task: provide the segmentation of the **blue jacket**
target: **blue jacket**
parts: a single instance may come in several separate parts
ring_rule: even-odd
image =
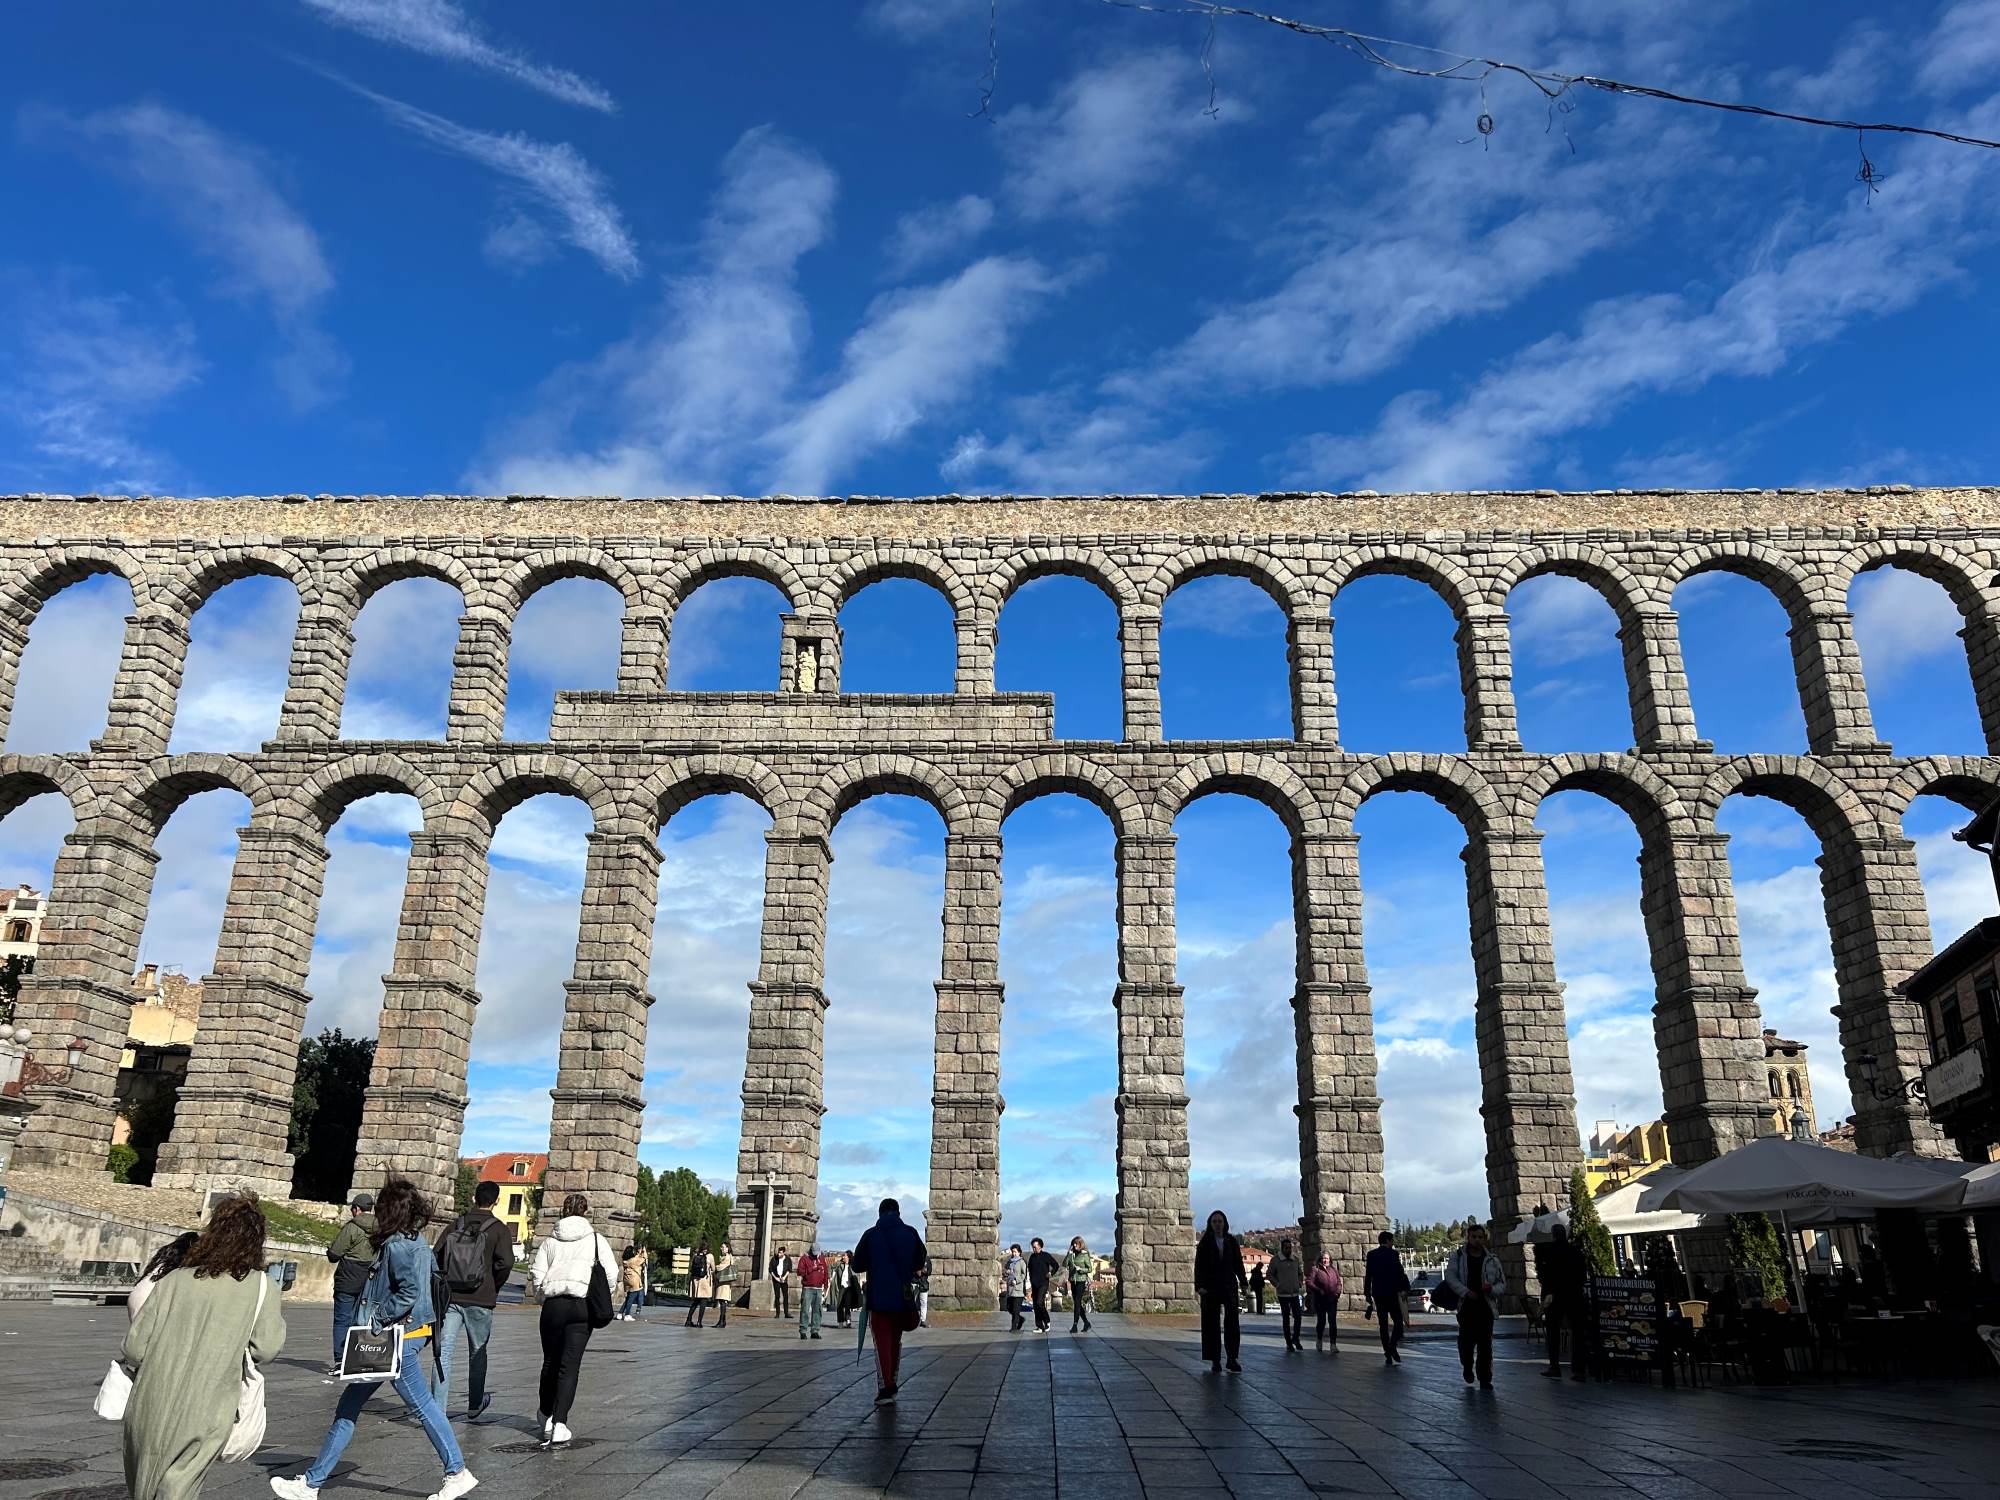
[[[871,1311],[900,1312],[910,1307],[904,1296],[904,1287],[927,1262],[927,1252],[919,1235],[895,1214],[884,1214],[862,1237],[852,1256],[851,1269],[866,1274],[867,1304]]]
[[[412,1329],[429,1324],[435,1319],[431,1293],[431,1277],[436,1263],[430,1246],[417,1234],[399,1234],[386,1241],[379,1251],[358,1308],[358,1319],[376,1330],[400,1322]]]

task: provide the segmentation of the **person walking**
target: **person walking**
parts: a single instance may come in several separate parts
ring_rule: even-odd
[[[1071,1333],[1091,1331],[1090,1312],[1095,1264],[1082,1236],[1074,1236],[1061,1265],[1069,1286],[1073,1311]]]
[[[1568,1326],[1571,1345],[1571,1379],[1580,1382],[1585,1380],[1589,1338],[1587,1331],[1589,1267],[1581,1248],[1569,1239],[1566,1225],[1555,1224],[1551,1243],[1537,1248],[1537,1272],[1545,1299],[1547,1362],[1543,1375],[1558,1378],[1562,1375],[1561,1346],[1563,1327]]]
[[[537,1250],[531,1275],[542,1300],[539,1330],[543,1354],[538,1406],[544,1442],[554,1445],[567,1444],[574,1437],[568,1424],[583,1358],[593,1330],[587,1305],[594,1268],[603,1270],[607,1293],[620,1275],[610,1243],[589,1223],[589,1200],[583,1193],[569,1193],[563,1200],[558,1224]]]
[[[186,1500],[199,1494],[207,1471],[218,1458],[236,1420],[247,1358],[258,1367],[269,1363],[283,1347],[287,1333],[277,1292],[264,1274],[265,1218],[254,1194],[219,1201],[202,1232],[148,1288],[142,1315],[132,1319],[117,1358],[133,1380],[123,1419],[123,1461],[128,1493],[135,1500]],[[150,1278],[162,1256],[181,1243],[178,1239],[157,1254],[147,1268]]]
[[[1027,1272],[1021,1246],[1017,1243],[1011,1245],[1002,1263],[1001,1278],[1002,1306],[1011,1318],[1010,1332],[1018,1334],[1024,1328],[1023,1295],[1027,1285]]]
[[[779,1246],[776,1253],[769,1262],[768,1271],[773,1284],[774,1300],[774,1317],[781,1319],[790,1316],[790,1279],[797,1267],[785,1246]]]
[[[1282,1239],[1278,1257],[1271,1262],[1267,1280],[1279,1303],[1283,1335],[1287,1351],[1302,1352],[1302,1313],[1301,1302],[1305,1281],[1305,1268],[1296,1255],[1294,1243],[1291,1239]]]
[[[443,1467],[444,1478],[431,1500],[456,1500],[479,1483],[465,1463],[448,1422],[423,1375],[422,1351],[436,1330],[432,1283],[438,1263],[421,1233],[431,1220],[430,1206],[412,1182],[391,1177],[376,1198],[375,1263],[356,1312],[356,1321],[376,1332],[402,1327],[401,1373],[390,1384],[423,1428]],[[271,1477],[270,1487],[280,1500],[315,1500],[352,1439],[357,1419],[383,1381],[353,1381],[343,1385],[333,1421],[312,1464],[300,1477]]]
[[[736,1274],[736,1264],[726,1241],[718,1249],[711,1272],[714,1285],[714,1298],[718,1311],[717,1329],[726,1328],[727,1316],[734,1299],[734,1282]]]
[[[451,1295],[434,1347],[438,1357],[432,1392],[441,1410],[447,1408],[456,1345],[463,1334],[469,1350],[467,1370],[467,1420],[478,1420],[493,1400],[486,1383],[493,1315],[500,1292],[514,1271],[514,1229],[493,1213],[501,1189],[498,1181],[481,1181],[475,1188],[472,1208],[452,1222],[439,1237],[433,1250]]]
[[[927,1265],[927,1251],[919,1234],[901,1220],[898,1200],[887,1197],[880,1202],[876,1224],[864,1232],[850,1260],[854,1271],[865,1274],[869,1332],[875,1342],[880,1384],[876,1397],[877,1405],[896,1401],[902,1336],[918,1310],[910,1298],[909,1286]]]
[[[1329,1252],[1322,1251],[1306,1279],[1316,1316],[1316,1348],[1325,1349],[1330,1342],[1333,1354],[1338,1355],[1338,1323],[1337,1318],[1342,1287],[1342,1280]]]
[[[1390,1231],[1382,1231],[1378,1236],[1377,1248],[1368,1252],[1365,1261],[1363,1292],[1365,1309],[1371,1311],[1377,1320],[1386,1364],[1400,1364],[1400,1345],[1405,1335],[1406,1314],[1405,1297],[1410,1284]]]
[[[1218,1209],[1209,1216],[1206,1229],[1196,1247],[1193,1281],[1199,1302],[1202,1357],[1209,1362],[1212,1372],[1220,1372],[1225,1353],[1230,1371],[1240,1371],[1239,1299],[1248,1282],[1238,1239],[1229,1232],[1226,1215]]]
[[[1507,1290],[1504,1272],[1497,1257],[1489,1252],[1486,1230],[1478,1223],[1469,1223],[1463,1244],[1452,1252],[1443,1275],[1444,1284],[1457,1296],[1458,1346],[1464,1381],[1470,1385],[1476,1377],[1482,1389],[1492,1390],[1493,1327],[1499,1299]]]
[[[372,1237],[376,1227],[374,1197],[366,1192],[355,1194],[350,1203],[350,1214],[325,1252],[327,1259],[335,1265],[333,1300],[333,1356],[327,1379],[333,1381],[343,1357],[347,1330],[353,1325],[357,1305],[368,1280],[375,1258]]]
[[[1036,1331],[1042,1335],[1048,1332],[1051,1321],[1048,1305],[1048,1296],[1051,1282],[1059,1268],[1055,1257],[1047,1252],[1043,1240],[1037,1237],[1031,1240],[1031,1251],[1026,1264],[1032,1296]]]
[[[917,1272],[911,1284],[917,1298],[917,1327],[928,1327],[929,1273],[927,1261]]]
[[[848,1327],[847,1296],[851,1275],[844,1252],[830,1257],[828,1300],[837,1327]]]
[[[800,1282],[800,1293],[798,1319],[800,1340],[820,1338],[825,1295],[830,1279],[830,1267],[825,1257],[814,1246],[810,1246],[796,1266]]]
[[[862,1279],[850,1253],[842,1253],[841,1264],[844,1279],[841,1300],[841,1327],[852,1327],[854,1315],[862,1309],[864,1294]]]
[[[649,1257],[643,1247],[635,1243],[628,1248],[621,1260],[621,1279],[624,1295],[619,1317],[625,1321],[634,1321],[645,1305]]]
[[[158,1249],[144,1267],[138,1280],[128,1293],[126,1305],[128,1324],[135,1322],[141,1310],[161,1281],[182,1265],[189,1251],[200,1238],[199,1231],[188,1231],[169,1241]]]
[[[1263,1262],[1259,1261],[1251,1266],[1249,1281],[1250,1291],[1254,1301],[1254,1312],[1260,1316],[1265,1314],[1266,1271]]]
[[[711,1271],[711,1259],[707,1239],[702,1239],[690,1257],[689,1304],[685,1326],[698,1328],[704,1326],[708,1304],[712,1294]]]

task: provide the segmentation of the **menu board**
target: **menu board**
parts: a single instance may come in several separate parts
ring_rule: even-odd
[[[1651,1278],[1598,1276],[1591,1285],[1598,1351],[1605,1360],[1652,1365],[1662,1363],[1664,1347],[1661,1304],[1655,1282]]]

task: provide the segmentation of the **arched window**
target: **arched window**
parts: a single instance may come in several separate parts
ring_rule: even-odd
[[[1772,1098],[1782,1098],[1782,1092],[1780,1076],[1775,1070],[1769,1073],[1769,1082],[1770,1090]]]
[[[1466,747],[1465,708],[1456,637],[1459,624],[1446,600],[1431,585],[1411,577],[1375,574],[1355,579],[1341,588],[1333,603],[1335,684],[1342,747],[1366,753],[1400,750],[1464,751]]]
[[[678,691],[777,691],[779,684],[781,617],[791,609],[780,589],[758,578],[733,576],[710,579],[690,592],[671,615],[667,688]]]
[[[957,658],[954,614],[945,595],[928,582],[906,577],[889,577],[868,584],[850,596],[840,610],[842,692],[947,694],[954,690]]]
[[[462,595],[451,583],[425,576],[392,581],[369,596],[353,624],[354,641],[342,707],[341,734],[344,739],[444,739],[446,732],[455,653],[463,608]]]
[[[1293,735],[1293,713],[1286,653],[1287,621],[1284,612],[1266,591],[1245,577],[1209,575],[1181,584],[1167,597],[1162,613],[1160,696],[1164,732],[1168,739],[1287,739]]]
[[[594,578],[574,577],[550,582],[534,592],[516,613],[509,638],[508,695],[504,733],[509,740],[540,741],[547,740],[557,691],[610,690],[617,686],[624,600],[615,587]]]
[[[1598,589],[1580,579],[1545,572],[1521,582],[1507,598],[1517,716],[1522,742],[1529,750],[1622,750],[1633,743],[1633,719],[1615,610]]]
[[[73,583],[51,597],[34,616],[15,686],[12,712],[6,727],[5,750],[26,754],[84,750],[104,731],[128,619],[134,609],[132,589],[121,575],[102,572]]]
[[[237,580],[211,593],[190,619],[188,650],[174,717],[169,753],[253,751],[274,736],[287,684],[293,637],[300,612],[296,589],[286,578],[255,576]]]
[[[1032,579],[1012,592],[998,617],[996,649],[996,686],[1001,692],[1033,691],[1054,693],[1056,738],[1118,741],[1123,735],[1122,671],[1117,604],[1110,595],[1087,578],[1065,575],[1047,575]]]
[[[1884,566],[1858,576],[1848,596],[1876,734],[1904,755],[1951,754],[1983,755],[1986,750],[1961,633],[1965,619],[1943,586],[1904,567]]]
[[[1687,578],[1674,592],[1682,649],[1698,735],[1713,742],[1720,753],[1804,753],[1807,748],[1805,722],[1789,633],[1793,624],[1777,596],[1764,584],[1739,574],[1714,569]]]

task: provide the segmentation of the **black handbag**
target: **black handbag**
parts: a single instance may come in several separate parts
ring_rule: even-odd
[[[594,1329],[602,1329],[614,1320],[615,1311],[609,1279],[594,1244],[591,1272],[586,1300],[586,1308],[589,1325]]]

